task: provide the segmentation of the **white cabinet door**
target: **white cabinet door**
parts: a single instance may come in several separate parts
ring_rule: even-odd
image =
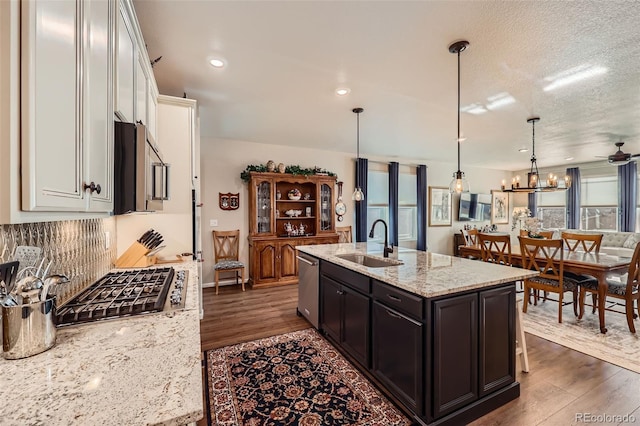
[[[82,161],[81,134],[82,130],[78,112],[81,106],[81,77],[80,42],[81,26],[80,11],[75,0],[57,1],[22,1],[22,187],[23,193],[22,204],[23,210],[56,210],[79,211],[84,210],[82,179],[83,172]]]
[[[135,122],[141,122],[147,126],[148,126],[147,113],[147,78],[143,61],[144,60],[142,55],[138,55],[136,63],[135,72],[136,89],[135,90],[136,107],[135,112]]]
[[[113,58],[114,40],[112,36],[114,29],[115,1],[94,0],[84,4],[84,60],[85,64],[83,121],[84,125],[83,139],[86,165],[84,185],[93,185],[94,190],[88,189],[87,196],[89,203],[87,207],[88,211],[109,212],[113,207],[113,103],[111,94],[113,89]]]
[[[149,87],[147,103],[148,111],[148,131],[153,139],[157,141],[157,112],[158,94],[154,84],[151,79],[149,82]]]
[[[130,122],[134,121],[135,99],[135,76],[136,62],[135,37],[131,23],[122,3],[119,1],[117,28],[117,62],[116,66],[117,74],[116,78],[115,103],[115,112],[120,120]]]

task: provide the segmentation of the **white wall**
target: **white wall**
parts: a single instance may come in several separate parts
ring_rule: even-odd
[[[203,203],[202,216],[203,283],[213,282],[213,252],[212,231],[240,229],[240,260],[248,264],[248,185],[240,179],[240,173],[249,165],[261,165],[272,159],[276,164],[281,162],[287,165],[298,165],[304,168],[319,167],[338,174],[338,180],[343,181],[343,200],[347,206],[347,213],[339,226],[353,226],[354,205],[351,196],[354,186],[353,153],[339,153],[305,148],[289,147],[231,140],[203,138],[201,142],[201,199]],[[218,200],[218,193],[240,193],[240,207],[236,210],[220,210]],[[218,220],[218,225],[215,229],[209,225],[212,219]]]
[[[240,229],[241,244],[240,251],[240,260],[248,264],[248,185],[240,179],[240,173],[249,165],[266,164],[268,160],[287,165],[299,165],[304,168],[317,166],[338,174],[338,179],[344,182],[343,191],[344,201],[347,205],[347,213],[341,225],[354,225],[354,204],[350,196],[354,187],[354,160],[355,156],[353,152],[331,152],[320,150],[203,137],[201,143],[201,161],[202,209],[203,283],[213,282],[213,252],[210,219],[218,220],[217,230]],[[428,184],[435,186],[448,186],[456,168],[456,164],[435,163],[422,159],[383,158],[367,156],[365,151],[362,156],[372,161],[394,161],[409,165],[426,164],[428,168]],[[499,189],[502,179],[510,179],[511,172],[474,168],[465,168],[463,162],[463,168],[470,183],[472,192],[489,193],[491,189]],[[427,229],[428,250],[448,254],[453,254],[453,233],[460,231],[466,222],[458,222],[454,220],[451,227],[431,227]],[[238,210],[228,211],[221,210],[218,205],[218,192],[240,193],[240,206]],[[453,217],[457,218],[458,195],[453,197]],[[510,225],[499,225],[499,230],[510,231]],[[472,222],[480,227],[484,223]],[[452,160],[456,154],[452,150]]]

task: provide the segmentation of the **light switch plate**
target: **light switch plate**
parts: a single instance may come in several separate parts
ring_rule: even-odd
[[[210,222],[210,227],[217,227],[218,225],[218,221],[215,219],[211,219]]]

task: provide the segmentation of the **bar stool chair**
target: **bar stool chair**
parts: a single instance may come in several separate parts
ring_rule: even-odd
[[[219,273],[234,272],[237,285],[238,283],[238,274],[240,271],[241,279],[242,291],[245,291],[245,265],[238,260],[239,252],[239,230],[231,231],[212,231],[214,247],[215,264],[214,265],[214,274],[216,294],[218,294],[219,282]]]

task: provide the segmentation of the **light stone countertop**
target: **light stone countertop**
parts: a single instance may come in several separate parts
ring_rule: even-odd
[[[194,261],[159,266],[173,266],[176,270],[185,269],[189,271],[185,310],[166,313],[157,313],[59,328],[57,332],[56,345],[43,353],[19,360],[0,359],[1,379],[0,386],[0,425],[102,425],[182,425],[197,421],[203,417],[203,409],[197,266]]]
[[[514,281],[537,275],[539,273],[518,268],[498,265],[441,254],[394,247],[394,253],[389,255],[389,259],[403,261],[402,265],[378,268],[368,267],[343,259],[337,256],[353,253],[366,254],[382,259],[382,245],[375,243],[343,243],[303,246],[296,247],[299,251],[336,264],[391,285],[428,298],[442,296]]]

